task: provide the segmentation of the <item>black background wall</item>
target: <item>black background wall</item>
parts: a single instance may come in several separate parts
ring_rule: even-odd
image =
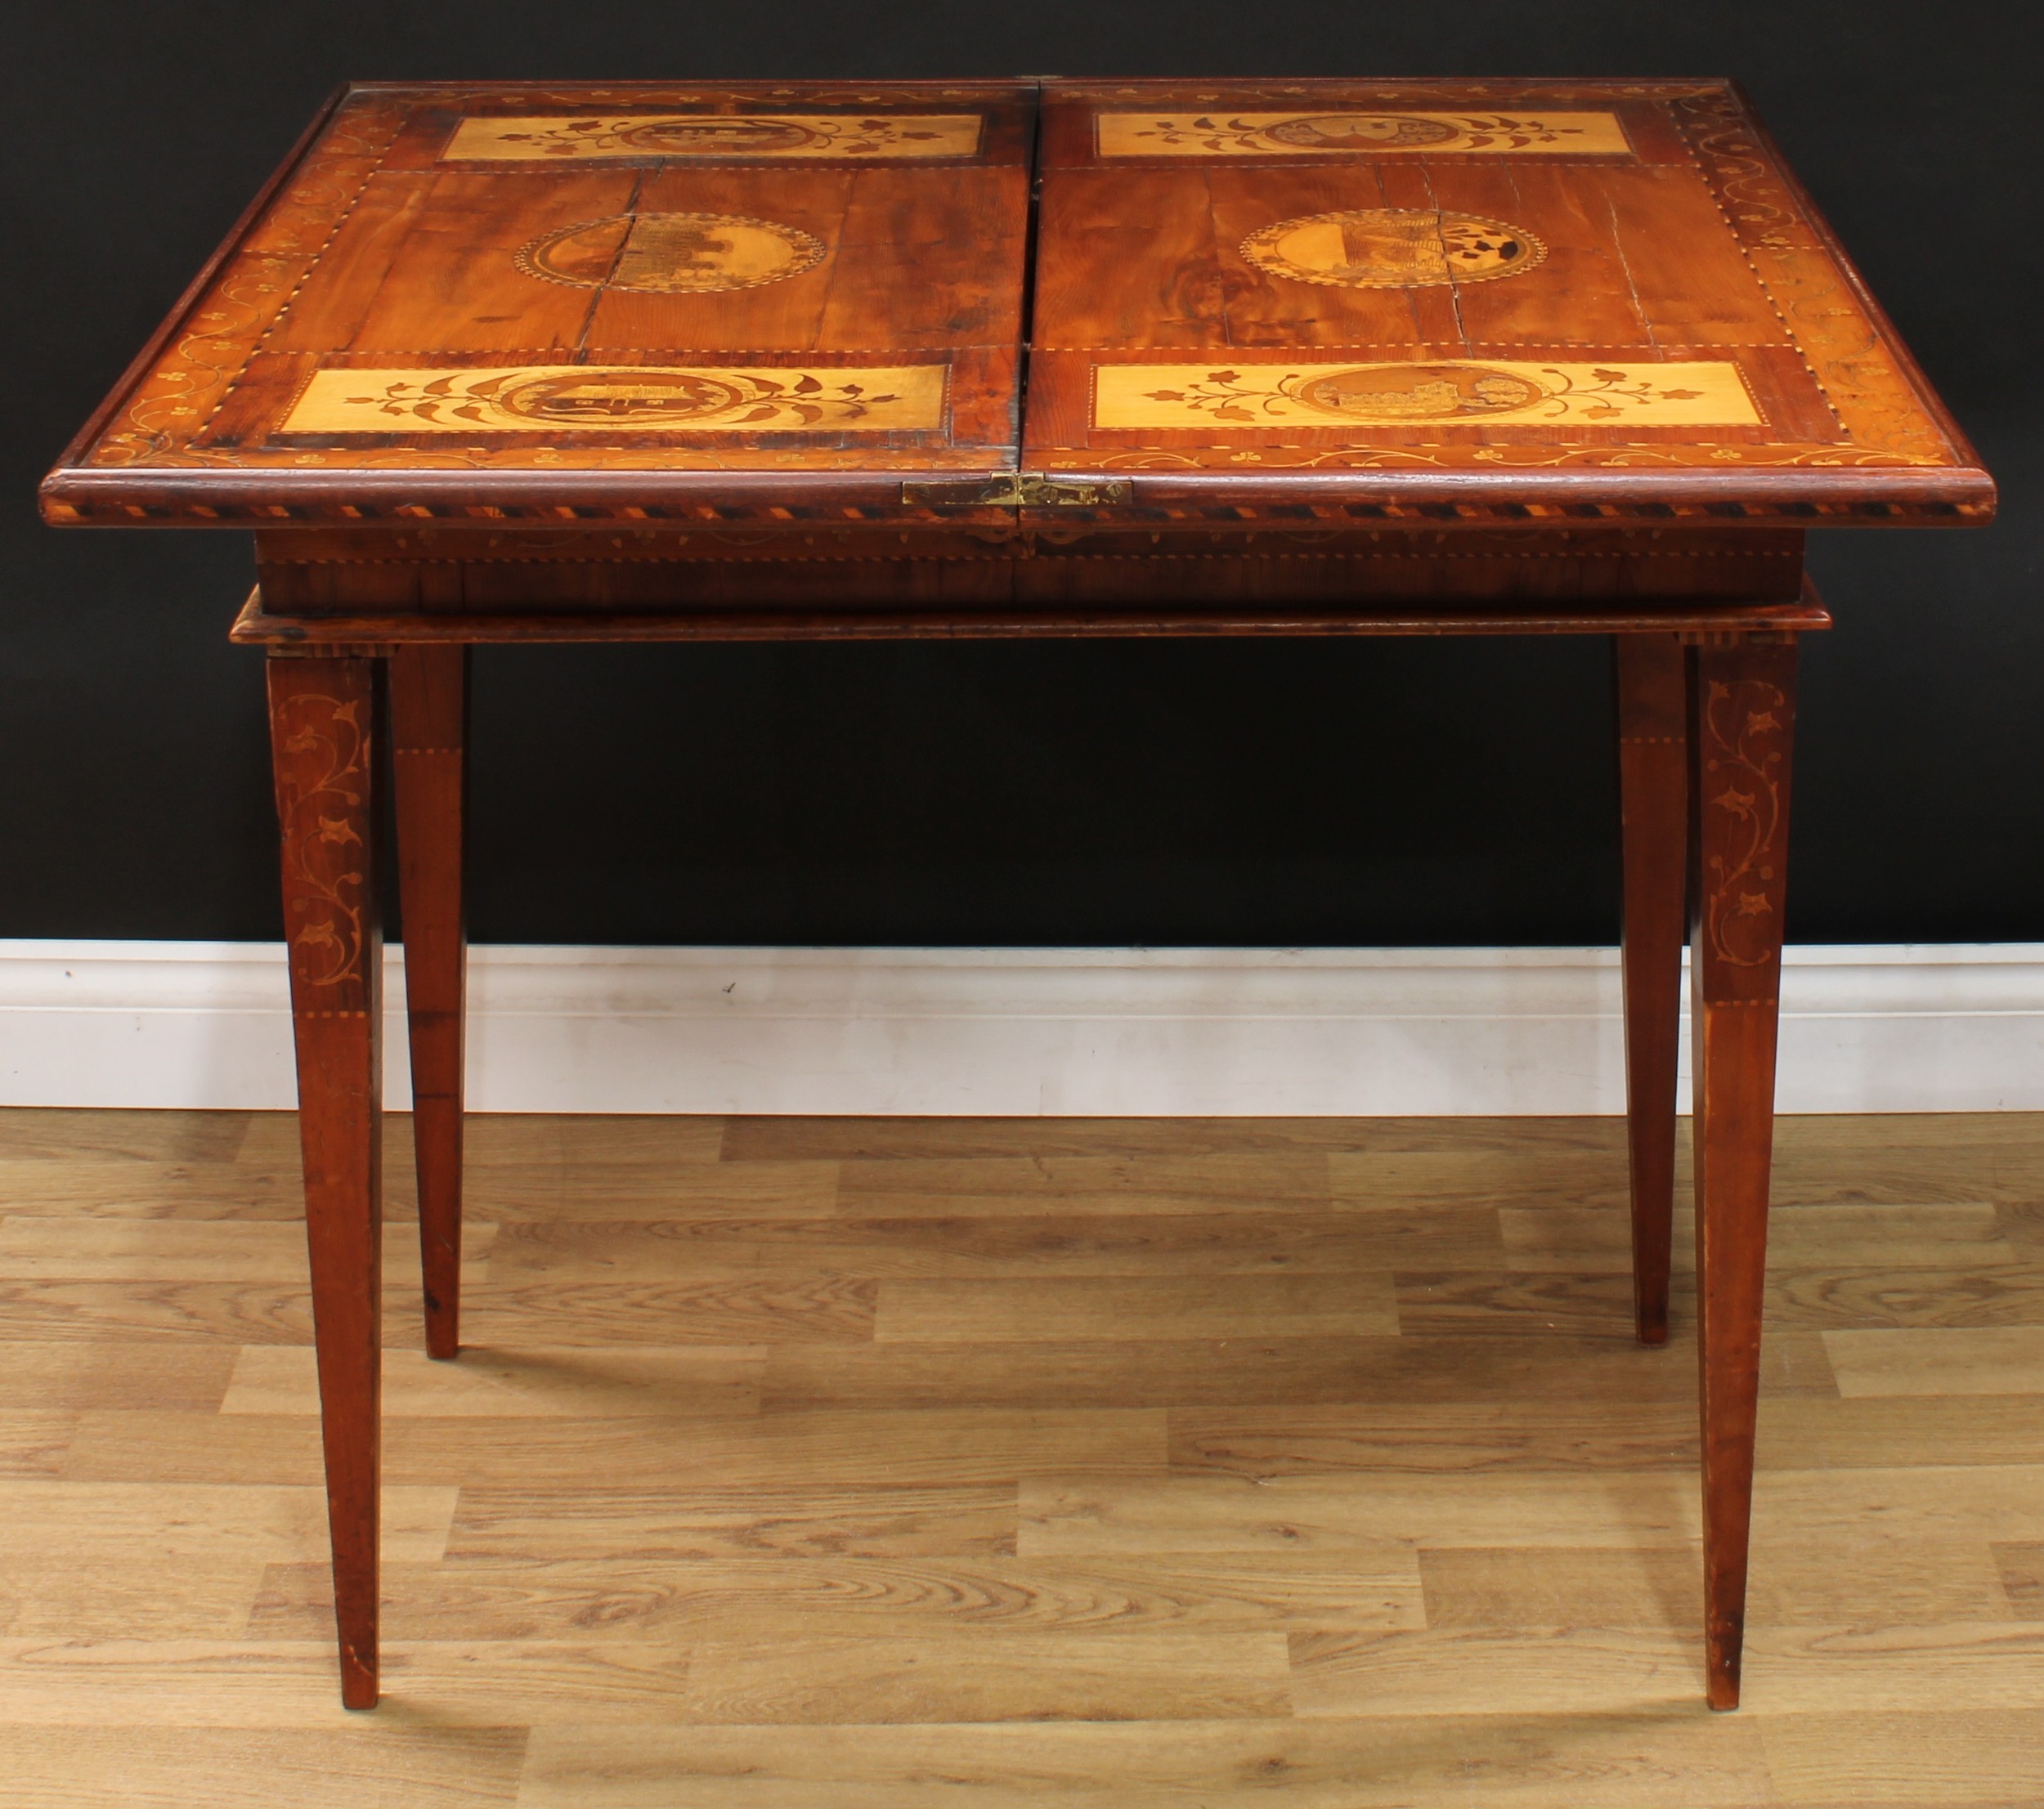
[[[1984,533],[1819,535],[1812,562],[1842,625],[1808,647],[1790,934],[1800,940],[1974,940],[2043,937],[2044,619],[2037,589],[2044,469],[2037,9],[1836,0],[1222,3],[1191,0],[715,4],[460,0],[436,4],[70,3],[16,15],[4,55],[5,462],[0,509],[0,936],[276,937],[259,657],[223,639],[249,575],[238,535],[49,531],[34,520],[32,486],[333,84],[347,77],[710,77],[1063,74],[1732,74],[1743,80],[2003,484],[2003,522]],[[474,933],[489,941],[1355,944],[1610,941],[1616,927],[1607,669],[1601,646],[1525,643],[490,650],[479,656],[473,866]]]

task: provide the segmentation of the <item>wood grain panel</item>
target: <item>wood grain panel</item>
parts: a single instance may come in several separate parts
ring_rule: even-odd
[[[1695,1583],[1698,1552],[1688,1544],[1634,1549],[1619,1564],[1605,1548],[1564,1547],[1529,1552],[1516,1546],[1450,1547],[1418,1553],[1426,1601],[1427,1626],[1438,1629],[1491,1629],[1588,1623],[1633,1631],[1701,1630],[1701,1620]]]
[[[1843,1704],[1836,1710],[1768,1719],[1764,1734],[1767,1766],[1777,1803],[1813,1807],[1847,1802],[1871,1809],[1923,1804],[2010,1806],[2033,1794],[2044,1771],[2044,1724],[2033,1713],[1986,1709],[1974,1712],[1856,1713]]]
[[[1237,1275],[1224,1277],[1100,1277],[1012,1279],[898,1280],[882,1284],[873,1334],[879,1341],[904,1343],[957,1341],[968,1338],[997,1344],[1039,1340],[1284,1336],[1396,1334],[1401,1311],[1387,1275],[1338,1273],[1319,1275]]]
[[[690,1650],[691,1690],[682,1707],[688,1719],[744,1725],[831,1720],[962,1722],[1181,1718],[1195,1713],[1219,1719],[1282,1715],[1290,1705],[1285,1636],[1276,1632],[1127,1633],[1101,1643],[1075,1635],[1020,1633],[991,1637],[953,1628],[910,1641],[814,1634],[796,1641],[761,1637],[702,1644]]]
[[[1755,1699],[1782,1717],[1844,1709],[1908,1712],[1930,1700],[1961,1702],[1978,1709],[2044,1708],[2044,1627],[1999,1620],[1869,1626],[1858,1616],[1852,1623],[1831,1626],[1758,1628],[1751,1640],[1748,1672]],[[1826,1663],[1811,1663],[1820,1653]]]
[[[572,1487],[473,1487],[464,1490],[447,1543],[450,1554],[462,1556],[599,1556],[622,1552],[647,1557],[681,1558],[773,1552],[788,1556],[950,1556],[1013,1555],[1017,1528],[1014,1487],[839,1487],[830,1488],[632,1491]]]
[[[1822,1334],[1843,1393],[1849,1397],[1970,1395],[2010,1395],[2044,1394],[2044,1328],[2026,1327],[1971,1329],[1927,1328],[1906,1333],[1887,1330],[1840,1330]]]
[[[311,1335],[312,1295],[303,1276],[290,1282],[227,1283],[202,1281],[43,1279],[0,1284],[0,1335],[21,1341],[92,1342],[114,1339],[161,1344],[217,1341],[296,1344]]]
[[[1171,1465],[1176,1474],[1227,1474],[1257,1482],[1272,1476],[1411,1471],[1428,1475],[1500,1471],[1668,1471],[1687,1476],[1695,1463],[1696,1426],[1688,1403],[1677,1401],[1572,1405],[1564,1399],[1481,1404],[1466,1402],[1289,1404],[1248,1410],[1201,1407],[1176,1407],[1168,1413]]]
[[[387,1350],[383,1360],[385,1417],[522,1419],[528,1417],[627,1418],[750,1416],[757,1408],[756,1383],[764,1353],[741,1347],[556,1348],[526,1346],[513,1350],[473,1349],[458,1368],[411,1351]],[[312,1414],[318,1413],[316,1381],[307,1350],[250,1346],[243,1349],[219,1411],[222,1414]]]
[[[1423,1623],[1419,1565],[1410,1553],[1387,1551],[1380,1564],[1356,1563],[1356,1554],[1245,1553],[1168,1560],[1059,1559],[703,1558],[677,1567],[627,1560],[531,1561],[472,1559],[458,1566],[414,1565],[392,1578],[393,1594],[404,1603],[386,1625],[395,1639],[570,1640],[594,1623],[634,1637],[668,1640],[741,1637],[773,1631],[796,1640],[823,1632],[885,1639],[968,1627],[1002,1632],[1236,1631],[1335,1625],[1416,1626]],[[313,1637],[331,1621],[330,1590],[318,1565],[271,1565],[264,1574],[248,1617],[249,1629],[276,1638]]]
[[[1211,202],[1204,172],[1144,170],[1071,174],[1045,186],[1039,199],[1033,314],[1034,344],[1042,347],[1222,347],[1228,343],[1227,299]]]
[[[2044,1464],[2044,1425],[2032,1395],[1977,1394],[1966,1398],[1962,1411],[1955,1411],[1952,1396],[1898,1397],[1853,1394],[1838,1399],[1779,1397],[1762,1404],[1758,1438],[1763,1467],[1898,1467],[1910,1465],[1945,1466],[1988,1463]]]
[[[877,1166],[848,1165],[839,1172],[839,1210],[862,1216],[1058,1214],[1080,1201],[1089,1213],[1181,1215],[1189,1210],[1285,1208],[1326,1204],[1329,1184],[1327,1158],[1316,1152],[1266,1157],[1219,1154],[1137,1162],[1078,1154],[1045,1158],[906,1159]]]
[[[1609,207],[1601,190],[1605,166],[1591,170],[1550,165],[1529,159],[1485,165],[1430,167],[1429,176],[1436,206],[1499,220],[1536,235],[1545,252],[1541,264],[1525,276],[1461,285],[1455,294],[1464,329],[1473,347],[1584,344],[1615,355],[1652,343],[1650,330],[1634,298]]]
[[[876,347],[1011,347],[1021,339],[1022,284],[1017,279],[1026,257],[1029,189],[1024,171],[872,168],[859,171],[845,213],[837,267],[832,271],[818,343],[824,348],[850,350]],[[900,280],[904,262],[917,269],[915,282]]]
[[[20,1163],[25,1166],[0,1166],[0,1175],[16,1184],[33,1180],[68,1189],[68,1175],[104,1163],[110,1175],[119,1164],[225,1164],[236,1162],[250,1144],[252,1130],[267,1115],[182,1109],[139,1110],[65,1108],[0,1108],[0,1165]]]
[[[1155,1808],[1186,1800],[1221,1809],[1249,1809],[1279,1788],[1313,1809],[1410,1809],[1413,1805],[1467,1802],[1469,1776],[1495,1780],[1516,1809],[1636,1809],[1643,1788],[1657,1802],[1732,1807],[1764,1801],[1768,1781],[1756,1729],[1715,1728],[1638,1713],[1597,1717],[1374,1717],[1345,1720],[953,1726],[890,1728],[741,1729],[535,1729],[528,1753],[524,1800],[536,1809],[863,1809],[862,1799],[923,1809],[970,1802],[992,1809],[1026,1809],[1049,1794],[1074,1809]]]
[[[906,1116],[888,1118],[733,1117],[723,1122],[720,1152],[728,1163],[800,1159],[894,1162],[905,1159],[1033,1158],[1075,1155],[1157,1157],[1292,1153],[1427,1152],[1459,1155],[1511,1151],[1525,1162],[1554,1148],[1605,1153],[1624,1161],[1623,1126],[1617,1119],[1538,1117],[1441,1119],[1405,1117],[1286,1119],[1253,1117],[1026,1119]],[[1899,1143],[1880,1145],[1885,1155],[1898,1156],[1917,1140],[1937,1136],[1941,1118],[1910,1119],[1911,1131]],[[1836,1121],[1788,1120],[1782,1133],[1784,1153],[1809,1144],[1800,1128]],[[1955,1162],[1966,1157],[1963,1145],[1952,1151]],[[0,1135],[8,1122],[0,1113]]]
[[[734,352],[818,349],[826,343],[820,329],[827,303],[848,254],[845,241],[845,215],[862,172],[831,168],[800,171],[746,167],[669,167],[640,171],[630,198],[634,213],[698,213],[760,219],[810,235],[823,248],[823,260],[810,270],[753,287],[704,293],[661,293],[611,287],[585,294],[590,311],[587,344],[607,348],[670,347]],[[899,343],[877,335],[859,344],[886,345]]]
[[[1595,1390],[1601,1399],[1623,1403],[1692,1401],[1694,1380],[1672,1364],[1632,1363],[1608,1341],[1531,1333],[1518,1337],[1351,1337],[1037,1341],[1003,1346],[999,1365],[972,1368],[968,1344],[876,1345],[830,1349],[776,1348],[765,1382],[769,1407],[1054,1406],[1208,1406],[1441,1400],[1492,1389],[1531,1393],[1574,1387]],[[1764,1362],[1773,1391],[1836,1392],[1816,1333],[1772,1338]]]
[[[123,1555],[132,1565],[243,1558],[265,1562],[310,1562],[326,1556],[325,1506],[321,1489],[191,1484],[9,1481],[0,1484],[0,1554],[11,1564],[61,1565],[77,1560],[112,1561]],[[434,1563],[446,1554],[456,1491],[446,1486],[388,1489],[383,1498],[386,1548],[410,1561]]]
[[[81,1226],[52,1216],[10,1217],[0,1220],[0,1278],[52,1278],[79,1279],[297,1281],[304,1273],[303,1232],[299,1225],[111,1217]],[[386,1261],[401,1274],[408,1255],[413,1274],[419,1265],[404,1227],[385,1226]],[[464,1235],[464,1252],[471,1261],[486,1264],[496,1232],[494,1225],[472,1226]]]
[[[514,1803],[527,1738],[524,1728],[436,1726],[393,1729],[365,1741],[356,1730],[299,1728],[281,1741],[272,1729],[79,1725],[8,1728],[9,1786],[23,1801],[69,1809],[99,1801],[172,1805],[187,1792],[193,1779],[204,1778],[212,1809],[324,1809],[337,1798],[418,1809],[482,1809]]]
[[[545,1283],[492,1292],[470,1317],[470,1329],[477,1343],[517,1347],[540,1335],[561,1346],[611,1346],[630,1338],[650,1315],[669,1326],[672,1341],[723,1346],[768,1341],[837,1346],[864,1344],[872,1335],[877,1283],[863,1278],[814,1274],[772,1278],[671,1283],[594,1282],[555,1286]]]
[[[215,1411],[231,1380],[236,1351],[231,1343],[171,1350],[118,1339],[88,1337],[65,1343],[11,1340],[0,1374],[0,1409],[62,1410],[99,1408],[159,1408]]]
[[[1469,337],[1460,312],[1457,289],[1446,284],[1409,288],[1405,293],[1414,314],[1416,337],[1422,343],[1467,351]],[[1387,206],[1427,212],[1436,208],[1436,186],[1429,163],[1414,160],[1385,161],[1378,173]]]
[[[1522,1632],[1450,1628],[1414,1631],[1302,1633],[1290,1639],[1295,1712],[1302,1716],[1414,1715],[1451,1712],[1472,1677],[1481,1677],[1494,1715],[1583,1717],[1657,1710],[1665,1715],[1694,1701],[1701,1683],[1693,1637],[1666,1626],[1643,1630],[1575,1627],[1551,1630],[1542,1641],[1529,1641]]]
[[[1096,1480],[1082,1486],[1025,1481],[1020,1489],[1018,1552],[1024,1556],[1271,1550],[1428,1549],[1499,1544],[1630,1548],[1691,1538],[1700,1527],[1694,1489],[1685,1478],[1660,1475],[1562,1476],[1522,1474],[1383,1480],[1365,1492],[1334,1478],[1296,1475],[1252,1480],[1235,1476],[1176,1476],[1160,1480]]]
[[[520,247],[558,228],[628,210],[635,179],[627,172],[561,173],[541,184],[496,174],[446,173],[433,177],[428,199],[414,217],[345,350],[374,354],[468,353],[504,350],[577,349],[585,343],[594,293],[538,280],[519,270],[514,260]],[[342,270],[334,280],[337,288],[353,273]]]
[[[1724,234],[1717,203],[1693,172],[1674,168],[1613,169],[1602,173],[1598,186],[1611,219],[1627,282],[1655,343],[1661,346],[1783,344],[1793,338],[1737,248]]]
[[[953,1218],[841,1216],[828,1220],[734,1217],[688,1220],[501,1224],[491,1253],[491,1273],[500,1287],[540,1280],[570,1285],[627,1273],[644,1280],[823,1271],[890,1280],[977,1278],[1164,1278],[1343,1275],[1462,1260],[1479,1267],[1501,1259],[1495,1216],[1476,1211],[1347,1212],[1262,1210],[1252,1216],[1221,1210],[1179,1216],[1078,1211],[1057,1215],[970,1214]]]
[[[1409,293],[1397,289],[1347,289],[1285,280],[1245,260],[1240,249],[1248,235],[1275,222],[1330,212],[1384,207],[1383,184],[1369,165],[1333,169],[1322,166],[1245,171],[1217,164],[1202,172],[1209,197],[1217,256],[1224,275],[1228,344],[1278,347],[1359,346],[1398,347],[1416,344],[1419,339]]]
[[[300,291],[294,298],[266,343],[276,352],[324,352],[349,347],[433,197],[433,177],[424,172],[388,172],[368,183]]]
[[[0,1479],[52,1476],[59,1473],[73,1449],[82,1415],[76,1412],[56,1408],[15,1408],[0,1409]]]

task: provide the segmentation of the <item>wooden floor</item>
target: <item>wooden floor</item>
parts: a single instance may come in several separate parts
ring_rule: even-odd
[[[294,1122],[279,1116],[12,1111],[0,1133],[0,1804],[732,1809],[1174,1809],[2044,1803],[2044,1118],[1791,1119],[1781,1131],[1745,1710],[1714,1717],[1701,1706],[1694,1372],[1684,1275],[1674,1346],[1651,1352],[1629,1340],[1621,1147],[1613,1121],[885,1121],[481,1118],[473,1126],[468,1350],[455,1366],[424,1360],[407,1225],[390,1233],[385,1706],[351,1717],[336,1702]],[[401,1119],[391,1148],[392,1216],[410,1210]]]

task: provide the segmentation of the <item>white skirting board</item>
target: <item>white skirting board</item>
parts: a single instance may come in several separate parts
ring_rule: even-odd
[[[486,946],[472,951],[469,1090],[473,1108],[493,1112],[1073,1115],[1312,1115],[1610,1113],[1624,1107],[1616,952],[1603,948],[1263,949],[633,948]],[[285,1109],[295,1103],[285,970],[281,944],[0,940],[0,1104]],[[1778,1106],[1786,1113],[2044,1109],[2044,944],[1794,947],[1786,959]],[[400,951],[388,960],[388,1100],[408,1100]]]

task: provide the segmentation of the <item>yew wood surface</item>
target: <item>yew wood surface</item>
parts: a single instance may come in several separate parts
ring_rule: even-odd
[[[1298,530],[1389,521],[1971,522],[1992,513],[1992,486],[1734,88],[1719,82],[1088,83],[361,84],[340,94],[45,485],[50,520],[205,524],[651,522],[807,530],[875,522],[940,537],[964,523],[1009,533],[1041,522]],[[1399,420],[1284,405],[1281,425],[1215,414],[1136,427],[1095,418],[1123,367],[1187,364],[1237,385],[1280,384],[1295,364],[1393,368],[1421,399]],[[1501,267],[1398,275],[1269,267],[1246,249],[1258,235],[1331,215],[1415,231],[1424,262],[1467,227],[1508,242]],[[1104,119],[1201,118],[1235,149],[1153,155],[1102,138]],[[998,478],[1016,471],[1124,486],[1087,502],[1001,495]],[[1339,140],[1352,118],[1450,139],[1410,146]],[[1461,387],[1493,386],[1469,417],[1423,402],[1446,368]],[[1238,115],[1290,120],[1244,155]],[[1516,383],[1540,401],[1513,411],[1497,399]]]
[[[1335,504],[1366,474],[1374,491],[1450,500],[1481,490],[1529,501],[1611,496],[1682,504],[1903,504],[1899,514],[1966,517],[1987,503],[1975,460],[1736,88],[1724,83],[1331,81],[1304,83],[1056,82],[1047,84],[1025,463],[1134,475],[1139,499],[1157,508]],[[1482,413],[1357,426],[1293,406],[1274,423],[1255,398],[1181,423],[1115,424],[1102,386],[1127,363],[1173,366],[1166,396],[1184,396],[1187,374],[1235,390],[1268,388],[1298,365],[1574,371],[1574,396],[1487,425]],[[1495,227],[1522,256],[1517,267],[1432,276],[1372,276],[1368,257],[1312,275],[1259,262],[1251,240],[1259,231],[1343,216],[1451,231],[1457,219]],[[1735,373],[1759,419],[1664,426],[1668,403],[1638,404],[1626,395],[1666,363]],[[1548,118],[1615,123],[1608,149],[1586,154],[1540,125]],[[1435,146],[1367,142],[1367,130],[1403,122],[1439,131],[1487,123]],[[1115,120],[1150,123],[1144,146],[1109,142]],[[1342,120],[1365,120],[1365,141],[1340,142]],[[1287,114],[1276,132],[1243,129]]]
[[[289,1115],[0,1112],[0,1803],[644,1808],[1011,1803],[1430,1806],[2000,1806],[2035,1802],[2044,1744],[2044,1120],[2024,1115],[1782,1119],[1776,1145],[1744,1711],[1712,1717],[1701,1702],[1689,1200],[1679,1180],[1670,1346],[1634,1342],[1620,1121],[838,1121],[477,1117],[471,1126],[467,1353],[453,1366],[424,1358],[407,1117],[390,1119],[385,1382],[385,1708],[354,1717],[337,1704],[296,1126]]]
[[[189,522],[392,515],[458,496],[457,517],[550,518],[570,496],[602,516],[632,519],[643,504],[675,504],[681,517],[778,518],[808,481],[827,520],[902,513],[899,475],[1014,468],[1034,92],[1016,83],[886,83],[705,88],[675,84],[358,84],[339,94],[79,445],[80,472],[48,490],[50,518],[174,519]],[[795,386],[769,432],[728,410],[715,431],[664,432],[645,423],[472,418],[473,433],[428,431],[415,410],[334,432],[293,425],[291,413],[318,372],[370,373],[343,393],[388,388],[388,373],[577,367],[610,370],[737,367]],[[678,155],[640,142],[603,154],[481,159],[463,154],[461,128],[510,118],[552,119],[569,141],[586,125],[785,116],[914,131],[919,119],[966,118],[977,141],[965,154],[899,159],[871,154],[849,134],[842,155],[794,157],[737,147]],[[770,280],[683,290],[633,284],[622,258],[588,257],[564,280],[543,268],[549,240],[582,226],[599,253],[603,222],[666,217],[745,224],[808,248],[814,263]],[[857,410],[818,407],[820,392],[871,369],[908,366],[932,372],[941,401],[928,420],[869,432]],[[908,512],[935,522],[988,513]]]

